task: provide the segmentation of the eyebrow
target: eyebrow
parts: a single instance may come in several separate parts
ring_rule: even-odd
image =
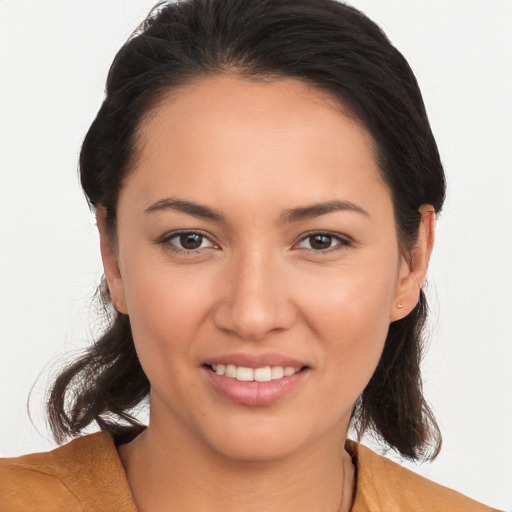
[[[286,210],[281,216],[283,223],[290,223],[309,219],[321,216],[330,213],[340,211],[351,211],[370,217],[369,213],[359,206],[349,201],[334,200],[288,210]]]
[[[173,198],[167,198],[158,201],[152,205],[148,207],[145,211],[147,214],[159,211],[172,210],[204,219],[226,223],[226,217],[219,211],[206,206],[189,201],[181,200]]]
[[[334,200],[286,210],[281,216],[282,223],[291,223],[318,217],[330,213],[340,211],[350,211],[358,213],[368,217],[370,216],[368,212],[359,206],[349,201]],[[200,204],[189,201],[172,198],[167,198],[158,201],[144,211],[148,214],[160,211],[171,210],[201,218],[218,222],[227,223],[226,217],[222,212]]]

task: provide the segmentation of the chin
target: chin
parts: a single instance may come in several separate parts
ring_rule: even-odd
[[[226,436],[218,440],[211,440],[210,445],[218,454],[227,459],[239,462],[270,462],[291,457],[296,453],[300,452],[304,443],[290,435],[289,432],[283,431],[279,433],[271,432],[259,432],[257,436],[238,435]]]
[[[263,415],[254,414],[254,412],[244,418],[239,417],[228,423],[223,424],[206,432],[203,440],[213,451],[227,459],[242,462],[268,462],[291,458],[299,454],[303,456],[309,449],[313,454],[320,443],[329,442],[329,438],[336,439],[338,446],[340,439],[344,439],[344,432],[342,427],[339,423],[330,427],[324,424],[324,430],[318,429],[318,424],[308,424],[304,416],[285,419],[274,416],[270,417]]]

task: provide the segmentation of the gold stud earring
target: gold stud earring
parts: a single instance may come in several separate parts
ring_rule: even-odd
[[[401,299],[400,301],[397,305],[397,309],[402,309],[404,306],[403,302]]]

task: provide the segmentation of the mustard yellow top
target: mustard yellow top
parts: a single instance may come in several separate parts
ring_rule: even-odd
[[[0,459],[0,512],[137,512],[126,477],[113,440],[109,433],[103,432],[78,438],[50,452],[32,454],[14,458]],[[493,510],[454,491],[430,481],[375,453],[363,445],[348,441],[346,446],[357,467],[357,486],[352,512],[489,512]]]

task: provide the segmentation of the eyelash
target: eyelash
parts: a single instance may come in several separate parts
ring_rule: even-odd
[[[171,242],[171,240],[184,236],[196,235],[202,238],[201,245],[204,240],[209,240],[213,248],[217,245],[211,241],[210,237],[204,233],[200,231],[195,230],[183,231],[177,231],[170,233],[159,240],[156,243],[168,249],[173,252],[181,254],[190,255],[196,254],[207,248],[187,249],[178,247],[176,244]]]
[[[325,253],[346,248],[351,246],[352,244],[350,240],[337,234],[331,232],[325,231],[314,231],[316,232],[311,232],[302,237],[296,245],[314,237],[325,237],[330,238],[332,242],[336,241],[337,244],[324,249],[304,248],[307,250],[311,250],[316,253]]]
[[[166,248],[175,253],[189,255],[200,254],[204,249],[215,248],[219,247],[212,241],[208,235],[200,231],[194,230],[188,231],[177,231],[170,233],[157,241],[156,243]],[[322,249],[313,249],[310,242],[310,247],[300,247],[297,249],[311,251],[317,254],[321,254],[347,248],[351,246],[352,242],[348,239],[332,232],[324,231],[317,231],[308,233],[301,238],[294,246],[295,247],[299,244],[315,237],[326,237],[331,239],[331,242],[338,242],[333,246]],[[187,249],[179,247],[171,241],[182,236],[190,236],[195,235],[201,238],[201,245],[206,240],[210,241],[211,245],[207,247],[199,247],[195,249]]]

